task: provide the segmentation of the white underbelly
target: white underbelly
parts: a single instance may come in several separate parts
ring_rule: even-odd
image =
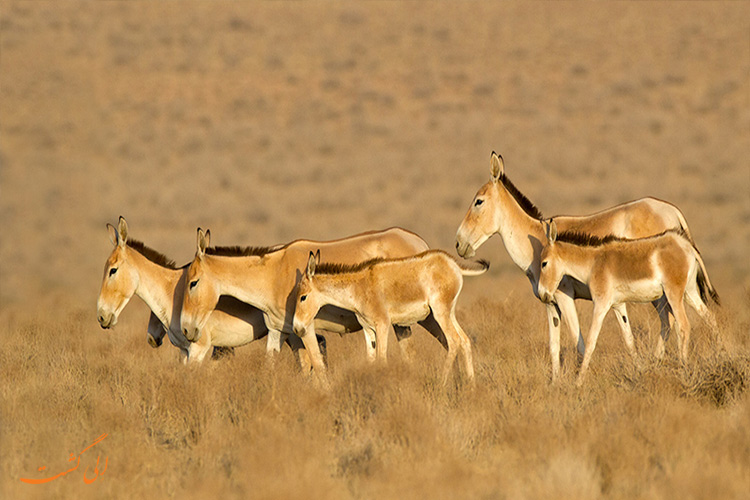
[[[224,315],[219,323],[218,321],[212,324],[210,319],[207,328],[210,328],[211,341],[212,345],[224,347],[236,347],[244,345],[254,340],[257,335],[265,332],[256,332],[254,325],[238,318],[235,318],[228,315]]]
[[[389,312],[389,316],[393,325],[406,326],[412,325],[427,318],[430,313],[430,308],[426,301],[421,301],[417,302],[414,302],[395,304],[390,307]]]
[[[662,285],[659,281],[651,280],[638,280],[618,285],[615,289],[615,302],[650,302],[660,298],[664,293]]]

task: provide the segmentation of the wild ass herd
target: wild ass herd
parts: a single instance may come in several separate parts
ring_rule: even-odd
[[[121,216],[117,228],[107,225],[114,248],[107,261],[98,302],[98,321],[103,328],[112,328],[125,305],[135,293],[151,308],[147,339],[154,348],[160,346],[165,335],[180,351],[183,362],[201,362],[212,347],[236,347],[266,337],[269,356],[288,344],[306,372],[310,370],[326,384],[325,341],[318,330],[342,334],[363,331],[368,360],[386,362],[388,338],[392,329],[405,356],[412,325],[418,323],[442,343],[447,352],[442,381],[447,382],[456,356],[460,354],[466,378],[473,383],[474,373],[470,339],[457,321],[455,311],[465,275],[482,275],[490,265],[484,261],[461,262],[442,250],[432,250],[418,235],[397,227],[324,242],[301,240],[271,247],[210,247],[210,232],[198,229],[197,252],[191,264],[179,267],[163,255],[129,237],[127,223]],[[490,180],[479,189],[457,231],[456,250],[461,257],[469,259],[490,236],[499,234],[513,262],[527,275],[534,295],[546,304],[553,383],[559,378],[561,325],[564,321],[583,359],[576,383],[583,384],[605,314],[613,308],[630,356],[637,357],[626,307],[627,302],[652,302],[662,323],[655,355],[662,357],[672,324],[676,332],[680,360],[687,361],[690,329],[683,298],[716,330],[716,321],[707,307],[708,297],[720,303],[681,211],[670,203],[647,197],[586,216],[556,216],[548,220],[507,178],[501,156],[491,153]],[[587,336],[582,336],[574,299],[592,300],[595,309]]]

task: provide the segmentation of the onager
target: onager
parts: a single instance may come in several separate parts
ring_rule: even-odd
[[[417,254],[428,249],[427,244],[417,235],[401,228],[392,228],[382,231],[374,231],[327,242],[297,240],[285,245],[268,248],[229,249],[218,251],[210,246],[210,232],[199,229],[196,255],[188,270],[181,319],[183,333],[189,340],[199,339],[208,318],[222,295],[232,296],[261,310],[271,338],[282,340],[293,332],[295,288],[303,274],[309,252],[318,248],[326,261],[337,261],[351,264],[377,257],[404,257]],[[325,330],[337,333],[347,333],[363,329],[351,312],[333,308],[324,308],[315,320],[327,323]],[[312,330],[302,338],[317,376],[326,383],[325,367]],[[411,333],[408,328],[397,327],[397,337],[403,342]],[[366,350],[374,350],[374,340],[365,330]]]
[[[320,254],[310,252],[306,272],[298,287],[294,320],[294,331],[303,338],[310,332],[313,319],[321,307],[330,304],[354,312],[360,324],[374,336],[378,360],[386,363],[388,337],[392,325],[412,325],[418,322],[440,341],[447,351],[442,383],[447,382],[457,351],[461,351],[466,375],[472,384],[474,377],[470,340],[456,319],[455,310],[458,298],[463,285],[463,276],[483,274],[490,266],[483,260],[470,267],[460,262],[441,250],[431,250],[415,256],[398,259],[374,259],[355,265],[319,264]]]
[[[179,322],[188,266],[177,267],[173,261],[142,243],[129,238],[127,221],[121,216],[117,228],[106,224],[114,247],[106,262],[103,279],[97,303],[98,320],[102,328],[108,329],[114,327],[120,314],[133,295],[138,295],[152,311],[148,328],[148,340],[152,347],[158,347],[162,342],[163,336],[167,334],[172,344],[179,348],[183,362],[201,362],[212,346],[223,347],[237,347],[265,337],[268,333],[261,311],[230,297],[222,297],[216,309],[208,318],[205,330],[206,334],[197,342],[190,342],[183,334]],[[291,338],[288,342],[296,356],[304,345],[296,336]],[[303,356],[299,358],[303,368],[309,368],[309,360]]]
[[[680,358],[683,362],[687,362],[690,326],[684,307],[683,298],[716,330],[716,321],[706,305],[706,291],[718,305],[720,298],[710,282],[701,255],[681,231],[670,230],[654,236],[639,239],[627,240],[611,236],[599,238],[579,233],[558,233],[556,220],[545,222],[547,242],[541,253],[541,274],[538,285],[539,295],[545,303],[553,303],[558,296],[555,292],[565,274],[588,286],[593,304],[593,313],[583,360],[577,380],[579,387],[584,381],[604,318],[609,309],[628,302],[651,302],[656,305],[662,297],[666,299],[667,307],[657,307],[661,315],[673,314]],[[632,335],[627,341],[632,353]]]
[[[457,231],[456,252],[464,258],[472,257],[478,247],[495,234],[499,234],[512,260],[528,277],[534,294],[539,297],[537,286],[540,272],[540,251],[546,239],[541,222],[542,214],[533,203],[515,187],[506,175],[502,157],[493,152],[491,156],[490,180],[479,189]],[[692,241],[686,221],[679,209],[670,203],[653,198],[643,198],[586,216],[556,216],[555,220],[561,231],[577,231],[601,237],[611,234],[625,238],[639,238],[657,234],[669,229],[683,229],[688,240]],[[585,351],[574,300],[591,298],[585,285],[565,277],[555,292],[555,302],[546,304],[549,329],[549,348],[552,364],[552,382],[558,380],[560,364],[560,320],[564,319],[581,355]],[[625,339],[632,336],[625,304],[616,305],[619,326]],[[664,346],[663,339],[659,339],[657,355],[663,354]]]

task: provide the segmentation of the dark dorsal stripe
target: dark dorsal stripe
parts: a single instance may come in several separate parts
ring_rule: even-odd
[[[163,254],[147,246],[143,242],[136,240],[128,239],[127,246],[136,251],[152,262],[163,267],[175,270],[179,269],[176,265],[174,261],[168,258]]]
[[[364,270],[379,262],[386,260],[380,256],[360,263],[348,265],[349,264],[331,263],[322,263],[317,265],[315,269],[315,274],[324,274],[328,275],[335,274],[352,273]]]
[[[626,239],[618,237],[612,234],[600,237],[585,233],[576,231],[564,231],[557,235],[556,241],[573,244],[579,246],[600,246],[615,241],[627,241]]]
[[[541,220],[543,217],[542,213],[524,194],[520,192],[505,174],[501,174],[499,178],[500,181],[521,207],[530,217]]]
[[[206,249],[206,254],[218,256],[227,256],[231,257],[238,256],[263,256],[269,253],[283,249],[285,245],[277,245],[275,246],[260,247],[224,246],[220,246],[210,247]]]
[[[687,240],[687,236],[684,230],[680,228],[669,229],[657,234],[641,238],[631,239],[619,237],[611,234],[601,237],[577,231],[565,231],[558,234],[556,240],[561,242],[573,244],[579,246],[591,246],[595,247],[604,245],[611,242],[629,242],[646,240],[660,237],[668,233],[672,233],[684,238]]]

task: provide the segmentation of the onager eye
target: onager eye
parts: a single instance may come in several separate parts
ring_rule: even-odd
[[[475,206],[477,207],[483,204],[484,200],[482,199],[477,199],[474,205]]]
[[[191,281],[189,285],[190,289],[192,289],[197,285],[199,280],[193,280],[195,281]]]
[[[299,302],[302,302],[306,300],[307,299],[307,295],[305,294],[306,295],[302,295],[299,300],[301,301]]]
[[[541,267],[544,268],[547,266],[548,262],[549,261],[544,261],[543,263],[542,261]]]
[[[109,272],[109,276],[111,277],[112,276],[117,272],[118,268],[111,268]]]

